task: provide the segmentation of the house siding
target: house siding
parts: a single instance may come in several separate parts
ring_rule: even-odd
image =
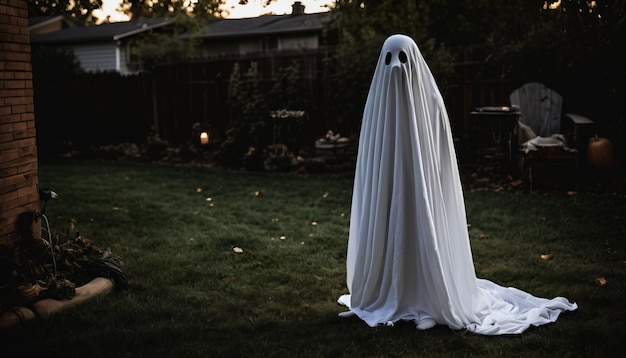
[[[239,54],[243,55],[248,53],[252,53],[263,52],[262,43],[259,39],[255,38],[252,38],[254,39],[244,40],[240,40],[239,45]]]
[[[278,41],[278,50],[292,50],[311,49],[315,49],[319,48],[319,36],[316,34],[313,34],[306,36],[303,35],[301,36],[280,37]]]
[[[19,239],[17,223],[19,215],[26,212],[37,212],[39,208],[39,199],[37,190],[38,180],[38,163],[35,126],[32,72],[30,60],[31,50],[29,40],[27,1],[14,1],[0,0],[0,244],[10,242]],[[31,226],[34,237],[40,237],[40,220],[36,220]]]
[[[214,41],[209,44],[205,44],[197,50],[197,57],[202,58],[208,58],[229,55],[239,55],[239,50],[238,43],[231,41]]]
[[[84,71],[89,72],[119,71],[118,53],[117,46],[114,42],[110,44],[105,44],[85,45],[78,47],[79,46],[73,48],[74,53]]]
[[[243,55],[272,52],[277,51],[306,50],[312,50],[320,48],[319,34],[311,34],[308,35],[277,36],[271,40],[268,36],[262,37],[242,38],[227,42],[221,42],[215,41],[205,43],[203,47],[198,51],[202,57],[213,57],[221,55],[235,55],[233,54]]]

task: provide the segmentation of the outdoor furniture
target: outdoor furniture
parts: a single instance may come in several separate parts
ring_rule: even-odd
[[[574,114],[568,114],[562,115],[562,96],[539,82],[528,83],[513,91],[510,95],[511,106],[519,108],[520,114],[517,125],[518,145],[520,156],[520,168],[523,176],[527,177],[531,190],[539,184],[564,185],[571,185],[575,183],[579,162],[578,148],[582,148],[581,143],[587,138],[581,138],[582,127],[590,127],[593,121],[580,115]]]
[[[470,137],[475,147],[479,148],[489,146],[495,145],[498,151],[505,151],[508,163],[510,169],[514,169],[517,155],[518,144],[517,137],[517,124],[520,113],[518,108],[503,106],[488,106],[486,107],[478,107],[473,111],[470,112]]]

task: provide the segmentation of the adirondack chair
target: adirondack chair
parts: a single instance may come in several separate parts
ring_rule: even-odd
[[[582,143],[579,131],[582,126],[587,126],[594,123],[589,119],[577,114],[568,113],[562,116],[562,96],[541,83],[532,82],[525,84],[511,93],[510,98],[511,106],[519,108],[521,115],[519,119],[517,128],[519,153],[521,158],[520,163],[522,174],[528,178],[531,190],[534,184],[539,180],[537,176],[540,168],[544,177],[554,177],[558,174],[566,177],[560,178],[560,182],[574,180],[578,166],[578,150]]]

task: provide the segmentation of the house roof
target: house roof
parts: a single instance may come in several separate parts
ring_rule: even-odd
[[[314,32],[322,31],[324,25],[329,19],[328,13],[321,13],[317,13],[293,15],[264,15],[259,17],[231,19],[222,19],[217,21],[209,22],[201,32],[196,34],[188,34],[181,36],[187,38],[191,37],[196,38],[210,39],[239,37],[246,36],[258,36],[281,33]]]
[[[60,44],[90,42],[115,41],[145,31],[171,24],[171,20],[160,18],[150,18],[125,22],[119,22],[90,26],[85,26],[73,27],[53,32],[31,36],[31,43],[35,44],[39,43],[56,44]]]
[[[265,15],[258,17],[234,19],[222,19],[209,22],[202,31],[196,34],[188,34],[181,36],[185,38],[201,38],[205,39],[228,38],[247,36],[260,36],[281,33],[316,32],[321,31],[324,25],[330,18],[326,12],[318,13],[291,15]],[[95,42],[116,41],[135,34],[171,24],[171,20],[160,18],[143,19],[89,26],[79,26],[48,33],[31,36],[31,44],[62,44]]]
[[[28,18],[29,26],[29,30],[37,29],[37,28],[48,25],[49,24],[57,22],[61,22],[65,20],[63,16],[62,15],[59,15],[55,16],[33,16]]]

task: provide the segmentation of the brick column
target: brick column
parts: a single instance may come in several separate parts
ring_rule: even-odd
[[[16,223],[20,214],[29,211],[39,211],[39,200],[37,191],[38,177],[38,164],[36,143],[31,58],[28,24],[27,4],[26,0],[0,0],[0,244],[19,239]],[[33,223],[33,233],[36,238],[40,237],[40,219]]]

